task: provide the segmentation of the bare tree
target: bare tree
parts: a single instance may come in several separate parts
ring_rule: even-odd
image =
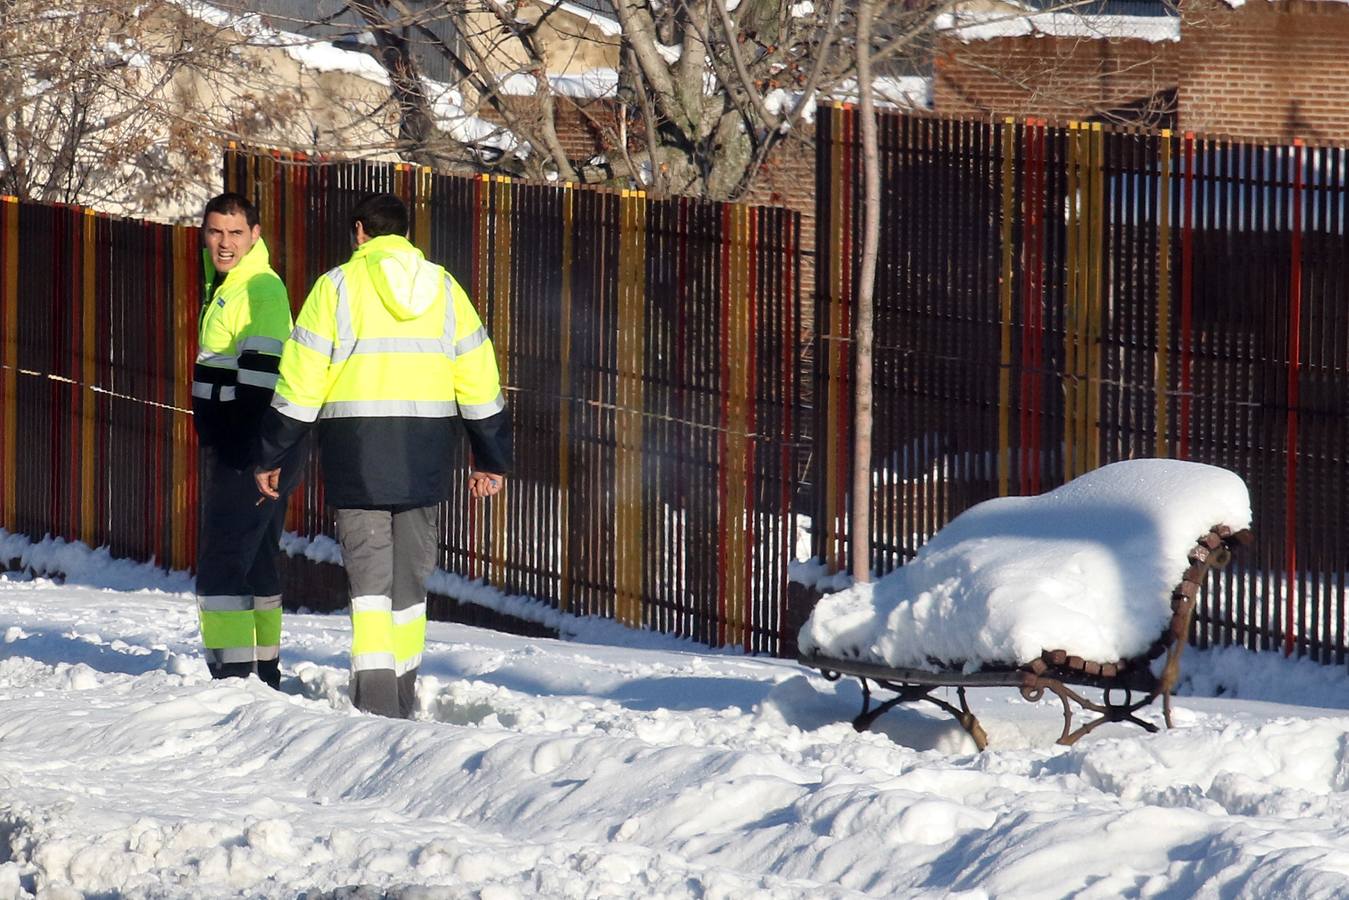
[[[600,10],[587,22],[584,9],[558,0],[465,0],[347,0],[363,29],[368,29],[388,70],[404,127],[399,135],[403,153],[424,161],[451,165],[464,159],[434,126],[420,74],[429,55],[444,60],[470,111],[501,124],[518,142],[512,152],[489,159],[479,155],[469,161],[484,167],[498,166],[530,176],[643,184],[659,192],[732,200],[746,195],[775,153],[809,151],[801,124],[821,97],[858,97],[856,25],[861,0],[585,0],[584,6]],[[875,5],[872,59],[878,95],[894,101],[881,82],[891,74],[928,72],[938,38],[975,24],[986,25],[1026,16],[1025,6],[957,0],[910,0]],[[612,91],[600,103],[565,88],[580,56],[616,73]],[[559,136],[563,116],[583,117],[599,139],[602,159],[571,158]],[[1071,96],[1086,95],[1085,76],[1067,60],[1059,60],[1044,85],[1030,86]],[[1066,0],[1037,11],[1034,16],[1074,15],[1086,0]],[[233,0],[261,4],[278,0]]]
[[[299,102],[295,92],[271,83],[241,55],[246,40],[175,5],[154,0],[83,0],[55,8],[43,0],[8,0],[0,27],[0,190],[24,198],[146,210],[181,197],[193,185],[214,179],[222,140],[260,134],[293,114]]]
[[[810,130],[801,126],[821,97],[858,97],[857,0],[579,0],[604,14],[556,0],[348,0],[337,17],[315,21],[305,0],[216,0],[215,6],[179,0],[67,0],[53,8],[43,0],[0,0],[0,189],[23,196],[151,210],[191,193],[193,184],[214,182],[222,141],[236,139],[346,156],[399,156],[451,171],[496,170],[534,178],[644,185],[660,193],[740,200],[783,153],[811,154]],[[886,77],[925,71],[939,37],[965,25],[954,0],[908,0],[875,5],[871,59],[875,96],[894,102]],[[369,69],[348,77],[309,64],[315,56],[331,62],[333,38],[346,38]],[[589,147],[562,140],[580,127],[590,130]],[[285,5],[300,12],[287,17],[273,11]],[[602,75],[599,88],[585,82],[586,75]],[[427,77],[428,60],[438,64],[435,79]]]
[[[577,180],[619,179],[648,185],[659,191],[725,199],[743,196],[773,152],[800,139],[800,125],[822,93],[834,90],[854,74],[852,4],[843,0],[731,0],[670,1],[612,0],[612,34],[565,9],[555,0],[467,0],[417,9],[407,0],[350,0],[350,6],[375,36],[381,61],[389,68],[395,97],[411,123],[429,120],[414,111],[420,105],[417,50],[443,56],[475,110],[503,124],[520,142],[520,152],[501,162],[530,175]],[[888,44],[876,53],[878,63],[921,52],[935,17],[950,4],[937,1],[887,11]],[[592,53],[617,74],[614,90],[603,104],[591,104],[563,90],[569,54]],[[586,170],[585,159],[570,159],[559,138],[558,117],[563,111],[584,117],[605,144],[602,165]],[[439,137],[411,125],[401,132],[408,153],[422,159],[449,158]],[[456,40],[446,41],[425,24],[430,16],[451,20]]]

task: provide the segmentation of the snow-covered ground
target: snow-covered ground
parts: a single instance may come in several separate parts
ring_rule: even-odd
[[[192,598],[176,589],[121,592],[12,576],[0,581],[0,897],[685,897],[1328,897],[1349,895],[1349,683],[1343,671],[1233,651],[1187,655],[1192,695],[1178,699],[1175,730],[1154,735],[1110,725],[1070,749],[1051,745],[1061,722],[1054,708],[996,690],[971,695],[992,744],[980,755],[953,720],[921,710],[895,710],[879,720],[880,733],[855,734],[846,722],[860,701],[855,685],[828,683],[790,662],[719,653],[656,638],[627,647],[521,638],[443,623],[431,623],[417,722],[388,721],[353,712],[346,696],[348,624],[343,616],[287,615],[281,694],[255,681],[211,683],[199,654]],[[98,582],[98,569],[87,565],[81,578]]]

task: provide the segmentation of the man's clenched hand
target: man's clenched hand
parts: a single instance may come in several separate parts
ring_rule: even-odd
[[[482,499],[494,496],[501,491],[504,479],[504,475],[474,470],[469,477],[468,487],[470,496],[475,499]]]

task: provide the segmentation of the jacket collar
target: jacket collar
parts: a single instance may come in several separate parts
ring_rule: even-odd
[[[216,271],[212,262],[209,250],[203,247],[203,259],[207,276],[206,283],[210,285],[212,295],[224,284],[229,276],[237,276],[233,284],[246,281],[256,274],[271,271],[269,249],[261,236],[231,270],[223,275]]]
[[[352,255],[353,260],[360,259],[372,253],[393,253],[413,251],[417,249],[406,237],[399,235],[382,235],[371,238],[355,249]]]
[[[264,239],[260,237],[249,250],[230,271],[230,275],[238,274],[241,278],[246,278],[256,274],[270,270],[270,254]]]

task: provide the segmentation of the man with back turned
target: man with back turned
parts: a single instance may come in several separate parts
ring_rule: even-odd
[[[316,423],[327,499],[336,510],[337,529],[348,579],[352,628],[352,701],[360,709],[385,716],[411,718],[415,710],[415,685],[426,637],[425,581],[435,562],[438,504],[447,499],[465,433],[474,457],[468,492],[476,499],[497,495],[512,461],[511,424],[501,389],[493,346],[464,289],[441,267],[432,263],[407,239],[408,212],[401,200],[387,193],[364,197],[350,216],[354,251],[349,261],[320,277],[306,300],[282,356],[276,395],[262,428],[257,484],[262,493],[276,497],[282,459]]]

